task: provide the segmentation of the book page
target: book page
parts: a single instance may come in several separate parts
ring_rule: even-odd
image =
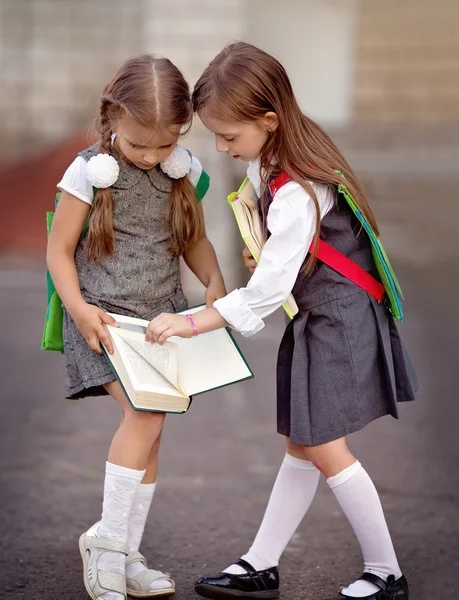
[[[180,370],[179,375],[183,390],[188,396],[217,388],[252,376],[250,370],[236,348],[226,329],[220,329],[190,338],[173,338],[178,340]]]
[[[171,338],[177,345],[179,353],[179,376],[183,391],[188,395],[200,393],[252,377],[250,370],[232,338],[226,329],[220,329],[190,338]],[[206,307],[200,306],[181,312],[185,313],[194,313]]]
[[[180,389],[178,374],[178,350],[176,345],[172,342],[167,342],[163,345],[147,343],[143,334],[124,329],[121,326],[115,329],[116,334],[124,340],[131,350],[129,354],[130,360],[133,360],[133,354],[137,354],[141,359],[153,367],[171,384],[176,388]]]
[[[155,393],[169,395],[181,395],[179,391],[141,356],[127,343],[123,343],[123,359],[125,362],[127,370],[130,376],[135,388],[145,391],[154,391]]]
[[[136,404],[136,397],[138,392],[144,392],[151,393],[156,395],[182,397],[186,395],[179,391],[125,342],[117,333],[117,328],[106,325],[104,326],[109,334],[113,344],[114,354],[111,355],[107,353],[107,358],[112,364],[116,371],[125,391],[134,405]]]
[[[237,195],[242,201],[249,205],[251,204],[256,207],[258,203],[258,197],[256,193],[255,189],[248,177],[243,186],[239,191]]]

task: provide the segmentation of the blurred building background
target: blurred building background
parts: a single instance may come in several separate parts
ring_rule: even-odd
[[[333,135],[370,190],[389,250],[404,259],[427,261],[436,252],[453,253],[451,221],[442,216],[457,209],[453,188],[458,179],[459,81],[459,1],[447,0],[249,0],[0,0],[0,134],[1,186],[3,217],[0,227],[0,255],[4,258],[18,255],[43,258],[45,243],[43,212],[53,206],[54,185],[79,149],[87,145],[87,129],[94,117],[100,91],[124,58],[144,51],[165,54],[183,70],[191,86],[222,46],[235,38],[250,41],[275,54],[287,68],[303,109]],[[230,288],[239,282],[240,262],[234,260],[234,247],[241,249],[224,199],[242,176],[242,167],[216,154],[212,138],[197,122],[187,143],[211,174],[213,186],[205,204],[209,234],[218,250]],[[442,230],[442,248],[433,241],[432,224]]]

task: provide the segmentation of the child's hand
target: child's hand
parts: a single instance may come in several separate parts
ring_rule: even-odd
[[[244,248],[243,252],[242,253],[244,259],[244,263],[247,268],[249,269],[250,273],[254,272],[257,266],[257,264],[250,251],[248,248]]]
[[[145,340],[152,343],[158,343],[161,345],[170,337],[175,335],[184,338],[191,338],[193,335],[193,330],[190,322],[186,316],[178,315],[174,315],[166,313],[162,313],[151,321],[147,328]]]
[[[99,354],[103,354],[100,345],[101,341],[111,355],[113,352],[112,344],[108,335],[103,327],[103,322],[113,326],[117,326],[116,322],[112,317],[96,306],[89,304],[85,302],[79,309],[72,314],[72,316],[78,329],[85,339],[91,349]]]
[[[224,282],[222,278],[220,278],[211,281],[208,286],[205,293],[205,297],[206,307],[212,307],[214,302],[219,299],[227,295],[227,294]]]

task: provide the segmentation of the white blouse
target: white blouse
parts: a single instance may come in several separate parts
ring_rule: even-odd
[[[263,319],[280,307],[287,299],[293,288],[314,236],[316,224],[316,213],[313,200],[300,184],[293,182],[288,182],[275,194],[268,213],[267,226],[271,235],[264,245],[257,267],[246,287],[235,290],[223,298],[216,301],[213,306],[232,327],[247,337],[255,334],[264,327]],[[332,209],[334,200],[332,191],[325,185],[312,183],[319,204],[321,219]],[[257,193],[260,197],[260,164],[258,159],[249,164],[247,174]]]
[[[64,174],[62,180],[57,184],[57,188],[62,191],[65,191],[85,202],[91,205],[94,198],[94,194],[92,184],[87,180],[86,169],[87,162],[82,156],[77,156],[77,158],[73,161]],[[192,156],[192,162],[190,171],[188,176],[192,184],[196,186],[202,172],[202,167],[200,161],[194,156]]]

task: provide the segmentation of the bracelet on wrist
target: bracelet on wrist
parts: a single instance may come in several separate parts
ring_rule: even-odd
[[[186,316],[192,326],[193,336],[197,336],[198,334],[198,330],[194,322],[192,315],[189,312]]]

